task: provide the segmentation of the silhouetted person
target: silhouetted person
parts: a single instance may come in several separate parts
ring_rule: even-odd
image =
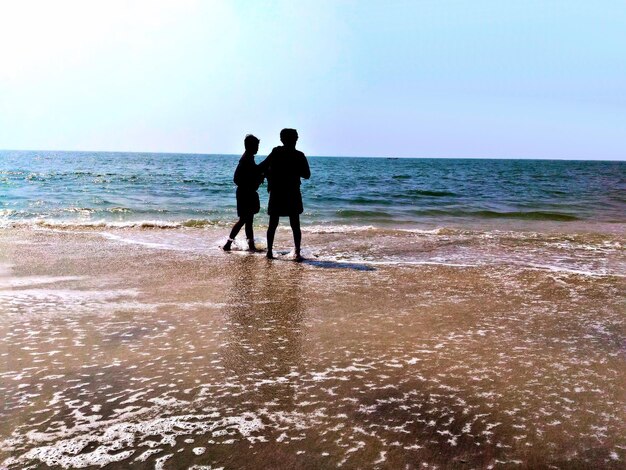
[[[301,178],[310,179],[310,170],[308,162],[304,154],[295,148],[299,133],[294,129],[283,129],[280,134],[280,139],[283,145],[274,148],[268,157],[259,165],[268,178],[269,204],[268,203],[269,224],[267,235],[267,258],[273,259],[273,243],[280,216],[288,216],[293,234],[295,249],[295,257],[298,261],[302,260],[300,251],[301,247],[301,235],[299,215],[303,212],[303,207],[300,189]]]
[[[260,209],[259,197],[257,191],[264,178],[260,168],[255,162],[254,157],[258,151],[260,139],[252,135],[247,135],[244,140],[245,151],[240,160],[234,174],[234,182],[237,186],[236,195],[238,220],[233,227],[230,233],[229,239],[223,247],[224,251],[229,251],[234,240],[244,224],[249,251],[257,251],[254,241],[253,226],[253,220],[254,214],[258,213]]]

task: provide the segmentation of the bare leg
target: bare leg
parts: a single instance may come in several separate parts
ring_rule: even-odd
[[[230,251],[232,243],[242,227],[244,226],[245,222],[244,218],[240,218],[235,224],[233,227],[229,236],[229,239],[223,247],[224,251]]]
[[[295,257],[297,261],[302,259],[300,252],[301,248],[301,231],[300,226],[299,213],[294,215],[290,215],[290,224],[292,229],[295,248]]]
[[[245,232],[248,243],[249,250],[252,251],[256,251],[255,242],[254,244],[253,222],[253,215],[251,215],[246,218],[245,225]]]
[[[275,215],[270,215],[269,224],[267,234],[267,252],[266,257],[273,260],[273,244],[274,240],[275,232],[279,223],[279,216]]]

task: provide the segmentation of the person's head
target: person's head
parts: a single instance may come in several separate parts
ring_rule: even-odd
[[[259,144],[260,140],[252,134],[247,134],[244,140],[245,151],[252,153],[253,155],[257,153],[259,148]]]
[[[296,143],[298,139],[298,135],[297,130],[288,128],[284,128],[280,133],[280,140],[286,147],[295,148]]]

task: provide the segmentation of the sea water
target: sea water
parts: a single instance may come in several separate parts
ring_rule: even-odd
[[[525,160],[309,157],[312,177],[301,185],[305,210],[302,220],[303,225],[336,225],[415,228],[433,226],[501,221],[524,221],[618,223],[626,223],[626,162]],[[81,152],[0,151],[0,225],[37,224],[125,225],[196,226],[231,224],[236,217],[235,188],[232,178],[239,156],[228,155]],[[262,208],[258,223],[266,223],[267,192],[265,184],[259,190]],[[257,155],[257,163],[265,158]]]

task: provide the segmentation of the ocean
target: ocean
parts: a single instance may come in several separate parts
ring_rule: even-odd
[[[313,177],[302,185],[305,212],[302,217],[303,225],[336,225],[408,228],[493,224],[494,220],[505,223],[513,221],[577,222],[626,224],[626,162],[525,160],[309,157]],[[236,218],[235,189],[232,178],[239,156],[218,155],[84,152],[0,151],[0,224],[125,226],[196,227],[231,224]],[[266,224],[267,193],[264,185],[260,189],[262,208],[256,223]]]

